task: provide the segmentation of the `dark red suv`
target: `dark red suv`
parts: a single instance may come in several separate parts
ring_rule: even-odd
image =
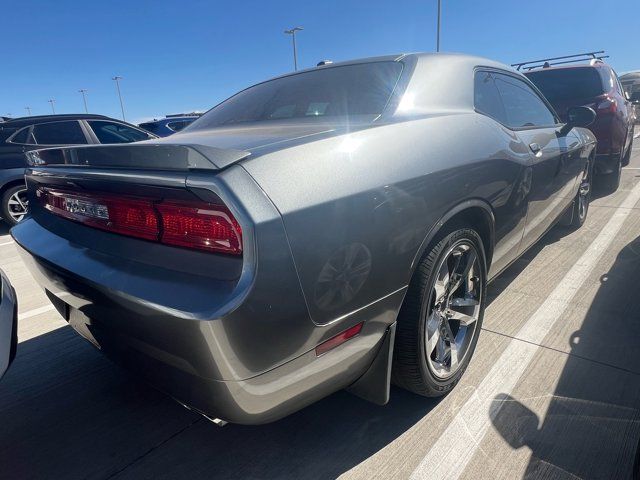
[[[596,57],[588,64],[557,67],[549,66],[549,61],[541,68],[525,72],[526,76],[531,80],[546,97],[558,113],[562,121],[566,121],[567,108],[578,105],[590,107],[597,113],[596,120],[589,127],[598,139],[597,152],[594,170],[607,190],[616,190],[619,184],[622,166],[627,165],[630,158],[633,139],[633,126],[634,120],[633,107],[612,68]]]

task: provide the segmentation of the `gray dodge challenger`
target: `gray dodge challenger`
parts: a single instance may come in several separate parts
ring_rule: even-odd
[[[167,138],[128,145],[54,148],[30,152],[26,177],[31,214],[12,231],[24,259],[57,310],[77,332],[117,362],[133,370],[184,405],[220,423],[258,424],[273,421],[343,388],[380,405],[388,402],[391,383],[425,396],[445,395],[459,381],[471,359],[483,319],[487,284],[559,221],[579,228],[588,213],[595,138],[586,128],[595,113],[586,107],[571,108],[566,125],[532,83],[506,65],[482,58],[452,54],[406,54],[327,64],[256,84],[223,101],[181,132]]]

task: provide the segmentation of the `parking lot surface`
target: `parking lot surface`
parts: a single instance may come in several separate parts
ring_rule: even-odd
[[[134,479],[147,478],[341,478],[358,479],[423,478],[629,478],[640,437],[640,198],[640,139],[636,139],[631,164],[623,170],[623,181],[617,193],[593,198],[586,224],[578,231],[555,228],[489,287],[490,300],[475,356],[457,388],[444,399],[425,399],[393,387],[390,404],[381,408],[341,391],[277,423],[255,427],[232,425],[221,428],[190,412],[105,359],[60,318],[24,267],[5,226],[0,227],[0,265],[15,286],[20,304],[18,356],[0,386],[0,477],[15,479],[46,478]]]

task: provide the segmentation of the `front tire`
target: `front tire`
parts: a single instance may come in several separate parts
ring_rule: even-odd
[[[445,395],[457,384],[467,367],[475,349],[485,309],[486,273],[486,259],[482,241],[477,232],[468,228],[455,228],[440,236],[422,258],[414,274],[398,317],[394,354],[392,380],[396,385],[423,396],[433,397]]]
[[[16,185],[6,190],[2,196],[0,208],[2,217],[3,220],[12,227],[22,220],[28,212],[28,201],[26,195],[26,185]]]

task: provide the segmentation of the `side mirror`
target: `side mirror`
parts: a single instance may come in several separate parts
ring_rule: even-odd
[[[575,107],[569,107],[567,114],[567,123],[561,128],[560,133],[565,136],[573,127],[586,127],[592,124],[596,117],[596,113],[592,108],[581,106],[577,106]]]

